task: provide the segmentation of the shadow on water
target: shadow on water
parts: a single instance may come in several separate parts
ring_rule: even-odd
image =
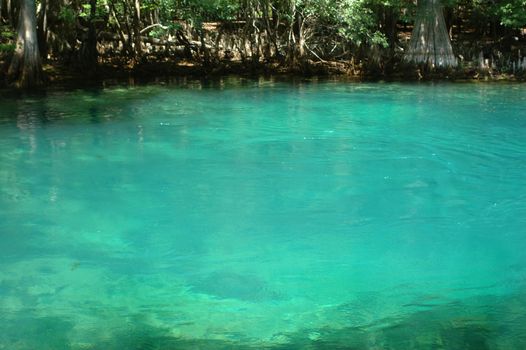
[[[149,80],[112,80],[82,85],[59,85],[52,88],[31,91],[5,90],[0,91],[0,122],[11,122],[16,121],[19,126],[36,125],[41,125],[64,119],[100,123],[107,120],[110,115],[114,119],[118,116],[126,114],[130,105],[150,100],[170,89],[185,89],[202,90],[207,89],[220,90],[226,88],[248,88],[275,81],[274,79],[229,77],[209,79],[205,78],[196,78],[176,77],[172,78]],[[102,114],[106,118],[101,118]]]
[[[304,333],[299,333],[292,336],[289,344],[276,347],[278,349],[355,349],[359,350],[372,349],[390,349],[394,350],[413,349],[427,349],[432,350],[441,349],[486,350],[493,349],[490,345],[493,334],[491,325],[483,322],[477,323],[464,323],[454,318],[447,318],[440,320],[433,319],[432,312],[423,312],[414,314],[403,320],[395,321],[391,324],[378,327],[366,327],[346,328],[337,330],[327,329],[308,330]]]
[[[318,77],[305,78],[297,77],[267,76],[248,77],[232,76],[201,78],[193,77],[172,77],[149,79],[115,79],[96,82],[57,85],[49,88],[32,91],[6,90],[0,90],[0,123],[16,121],[19,126],[34,125],[42,125],[65,119],[80,121],[88,121],[95,124],[112,119],[116,119],[130,111],[130,104],[148,103],[157,96],[172,89],[205,90],[244,89],[283,86],[300,88],[308,85],[349,82],[340,78]],[[150,108],[155,112],[155,104]],[[100,117],[105,114],[105,118]]]
[[[193,283],[193,290],[197,292],[211,295],[218,298],[228,298],[254,302],[265,301],[274,301],[282,299],[285,297],[277,291],[273,290],[265,281],[254,276],[240,274],[228,271],[216,271]]]
[[[458,304],[440,306],[421,311],[416,311],[404,317],[389,319],[365,326],[336,329],[327,328],[321,329],[309,329],[289,335],[290,342],[275,349],[354,349],[358,350],[373,349],[389,349],[393,350],[416,349],[434,350],[439,349],[478,350],[503,349],[523,349],[526,345],[526,318],[524,314],[524,295],[519,295],[512,297],[504,297],[500,298],[492,296],[470,299]]]
[[[373,324],[335,329],[328,326],[323,328],[311,329],[306,328],[293,333],[275,334],[276,342],[266,342],[256,339],[245,339],[236,334],[224,333],[224,339],[188,339],[174,335],[178,327],[156,326],[149,324],[145,317],[126,317],[111,330],[106,330],[103,336],[98,332],[93,332],[98,339],[92,342],[75,339],[75,326],[72,322],[52,317],[29,319],[19,319],[15,322],[3,323],[0,336],[0,348],[13,349],[94,349],[115,350],[119,349],[136,350],[169,350],[173,349],[212,350],[232,349],[236,350],[265,349],[287,350],[292,349],[318,350],[327,349],[345,349],[354,350],[377,349],[403,350],[416,349],[432,350],[443,349],[474,350],[505,349],[522,349],[526,344],[526,317],[524,311],[523,295],[505,298],[487,297],[468,300],[454,307],[444,306],[422,311],[417,311],[406,316],[382,321]]]
[[[98,344],[88,348],[92,350],[119,350],[123,349],[132,350],[162,350],[181,349],[204,350],[225,350],[229,349],[244,350],[254,349],[254,347],[236,344],[232,342],[219,340],[189,340],[181,339],[170,335],[167,329],[157,328],[142,324],[129,327],[128,329],[119,331],[110,339],[103,341]]]
[[[57,317],[37,317],[33,318],[29,317],[15,319],[8,322],[2,320],[0,324],[0,349],[21,350],[29,349],[50,350],[55,350],[70,349],[70,342],[68,336],[74,326],[74,323]]]

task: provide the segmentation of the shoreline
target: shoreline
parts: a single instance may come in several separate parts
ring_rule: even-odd
[[[214,80],[229,77],[237,77],[251,79],[262,77],[275,78],[286,80],[307,79],[332,79],[357,83],[364,82],[397,82],[406,83],[429,82],[473,83],[512,82],[521,83],[526,82],[526,71],[519,74],[500,73],[487,70],[468,68],[460,68],[453,70],[435,70],[427,72],[414,66],[401,67],[396,65],[392,68],[392,73],[388,74],[362,69],[357,69],[346,62],[339,61],[307,62],[300,66],[292,67],[280,65],[276,63],[247,64],[239,61],[229,61],[209,66],[205,66],[198,63],[181,61],[170,61],[168,62],[151,62],[139,64],[133,66],[102,64],[91,70],[87,70],[79,65],[68,65],[58,62],[49,62],[43,66],[47,82],[39,90],[57,87],[102,87],[107,84],[111,85],[153,83],[165,83],[178,79],[188,79],[197,80],[210,79]],[[0,87],[3,91],[20,90],[5,83],[5,77],[0,75]]]

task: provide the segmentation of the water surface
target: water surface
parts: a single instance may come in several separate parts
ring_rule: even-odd
[[[43,95],[0,99],[0,348],[13,349],[448,349],[525,349],[526,343],[526,85],[503,85],[296,83],[229,79],[213,83],[191,82],[166,86],[117,87],[94,90],[50,91]]]

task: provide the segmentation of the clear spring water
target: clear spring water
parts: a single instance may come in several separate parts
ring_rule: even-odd
[[[0,349],[348,349],[526,349],[526,85],[520,85],[289,83],[229,79],[207,84],[196,82],[175,85],[48,92],[44,95],[0,99]]]

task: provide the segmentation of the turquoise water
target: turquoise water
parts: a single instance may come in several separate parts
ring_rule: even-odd
[[[229,79],[215,82],[48,92],[44,95],[0,98],[0,349],[480,349],[526,349],[526,85],[518,85],[294,83]]]

